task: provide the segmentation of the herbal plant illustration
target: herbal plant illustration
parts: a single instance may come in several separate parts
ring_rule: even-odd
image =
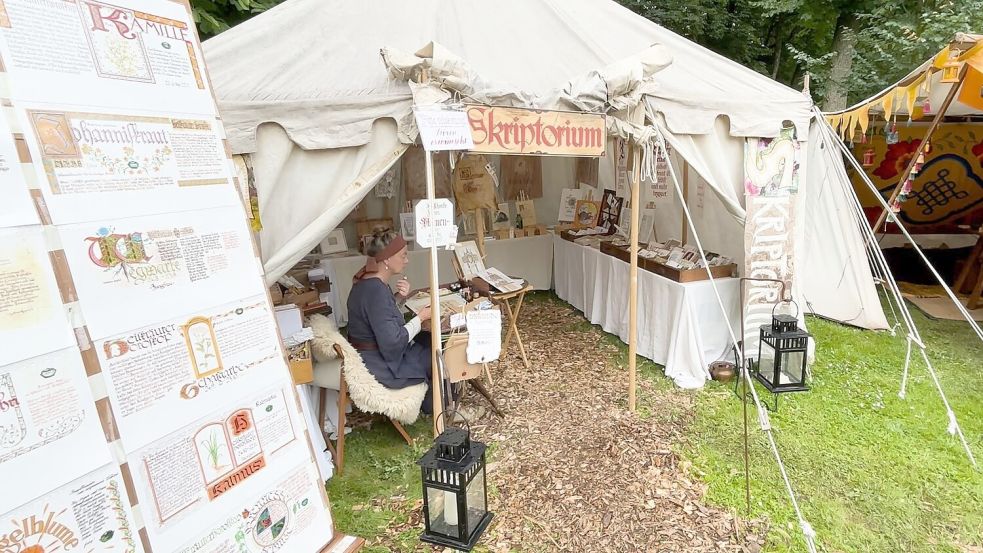
[[[220,447],[217,436],[216,431],[214,430],[210,433],[208,441],[202,441],[201,444],[205,450],[212,464],[212,468],[216,471],[220,470],[223,467],[219,465]]]
[[[106,55],[107,59],[117,70],[118,74],[128,76],[134,77],[139,75],[139,70],[136,59],[131,48],[121,41],[114,41],[107,49]]]
[[[207,361],[211,358],[215,358],[215,355],[213,351],[213,345],[210,337],[206,334],[203,333],[199,335],[194,344],[195,351],[205,363],[203,364],[211,366]]]
[[[84,144],[80,147],[82,152],[90,162],[101,166],[113,174],[133,176],[142,174],[159,173],[164,166],[170,161],[173,150],[168,146],[159,147],[148,155],[139,156],[133,147],[129,146],[122,147],[122,156],[114,156],[99,147],[94,147],[88,144]]]

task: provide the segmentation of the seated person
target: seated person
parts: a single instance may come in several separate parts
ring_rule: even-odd
[[[396,299],[404,302],[410,291],[410,283],[403,277],[398,282],[395,296],[387,283],[395,276],[402,273],[409,261],[405,239],[391,231],[376,232],[366,249],[367,263],[355,276],[347,304],[349,316],[348,339],[361,356],[369,372],[385,387],[395,389],[403,388],[424,382],[430,387],[422,405],[423,413],[432,414],[431,357],[430,332],[421,332],[421,325],[431,317],[430,305],[424,307],[417,316],[406,323]]]

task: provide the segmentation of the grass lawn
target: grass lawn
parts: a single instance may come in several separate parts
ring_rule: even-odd
[[[812,392],[783,396],[779,412],[770,414],[781,452],[804,513],[817,532],[822,552],[942,552],[979,553],[983,544],[983,473],[973,470],[957,438],[946,433],[946,412],[921,360],[913,361],[906,401],[897,396],[904,359],[904,339],[884,333],[865,332],[814,318],[807,321],[817,343],[817,361],[813,368]],[[408,514],[420,499],[419,472],[415,462],[429,445],[430,419],[422,419],[407,430],[419,440],[416,449],[409,448],[390,426],[378,421],[371,430],[357,429],[347,440],[345,474],[330,481],[328,488],[338,529],[367,538],[370,543],[387,533],[385,544],[368,545],[366,552],[409,551],[417,547],[421,525]],[[741,404],[729,387],[714,383],[697,392],[675,391],[658,366],[641,361],[639,414],[687,421],[686,438],[676,449],[710,487],[706,501],[745,514]],[[930,321],[913,309],[945,390],[974,452],[983,464],[983,385],[979,373],[983,365],[983,347],[965,323]],[[804,544],[768,446],[751,412],[752,517],[766,517],[772,522],[766,551],[804,551]],[[693,408],[675,401],[669,409],[658,398],[665,393],[690,394]],[[526,301],[549,301],[564,305],[549,294],[533,294]],[[621,357],[611,361],[625,365],[625,347],[614,336],[609,338],[621,346]],[[589,325],[580,317],[581,324],[571,324],[570,333]]]
[[[805,517],[817,531],[822,550],[852,552],[980,552],[983,545],[983,473],[973,469],[957,437],[948,435],[946,411],[921,359],[913,363],[906,401],[898,397],[905,352],[905,339],[884,333],[865,332],[811,317],[808,323],[818,345],[811,392],[783,396],[778,413],[771,414],[779,446]],[[693,420],[680,451],[693,462],[700,477],[709,484],[707,502],[724,505],[745,513],[741,404],[728,387],[715,383],[698,395]],[[942,385],[977,459],[983,463],[983,385],[979,376],[983,363],[983,347],[966,323],[929,320],[913,308],[914,319],[922,333]],[[804,543],[771,453],[751,411],[752,444],[751,449],[752,516],[769,516],[773,524],[767,551],[804,551]]]

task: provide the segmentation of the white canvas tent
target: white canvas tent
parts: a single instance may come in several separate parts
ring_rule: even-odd
[[[810,312],[866,328],[887,328],[845,187],[818,152],[822,136],[814,133],[810,98],[690,42],[608,0],[512,0],[497,2],[430,0],[409,3],[391,0],[355,4],[338,0],[290,0],[206,42],[205,54],[233,152],[251,154],[264,228],[260,243],[268,280],[277,279],[337,226],[416,137],[412,116],[413,96],[407,83],[390,75],[379,53],[385,48],[390,69],[425,62],[449,87],[495,103],[544,108],[590,110],[642,102],[648,123],[658,122],[678,157],[689,162],[695,190],[704,185],[710,199],[691,211],[705,247],[741,259],[743,255],[743,137],[776,137],[785,122],[793,124],[808,153],[796,240],[796,295]],[[557,159],[544,162],[544,197],[558,197],[566,175],[572,175],[572,161]],[[681,227],[678,209],[658,213],[660,236],[670,237]],[[609,156],[601,164],[602,183],[612,173]]]

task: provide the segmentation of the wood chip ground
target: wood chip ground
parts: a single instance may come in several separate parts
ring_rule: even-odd
[[[704,505],[705,486],[688,473],[686,464],[673,451],[692,412],[692,394],[676,390],[656,391],[647,380],[639,378],[639,404],[653,415],[642,418],[627,411],[627,369],[618,362],[619,352],[597,327],[587,327],[581,315],[559,301],[535,301],[523,307],[519,327],[532,368],[525,369],[513,344],[503,362],[492,367],[493,393],[507,415],[501,419],[489,411],[472,425],[477,438],[493,445],[487,476],[493,488],[489,504],[496,518],[481,540],[481,549],[497,552],[519,551],[622,552],[756,552],[761,550],[766,529],[761,521],[747,522],[726,511]],[[421,503],[417,501],[407,522],[390,526],[386,535],[394,537],[410,527],[421,528]],[[471,394],[465,403],[478,404],[485,400]],[[665,417],[658,414],[670,410],[683,416]],[[399,551],[395,541],[379,540]]]

